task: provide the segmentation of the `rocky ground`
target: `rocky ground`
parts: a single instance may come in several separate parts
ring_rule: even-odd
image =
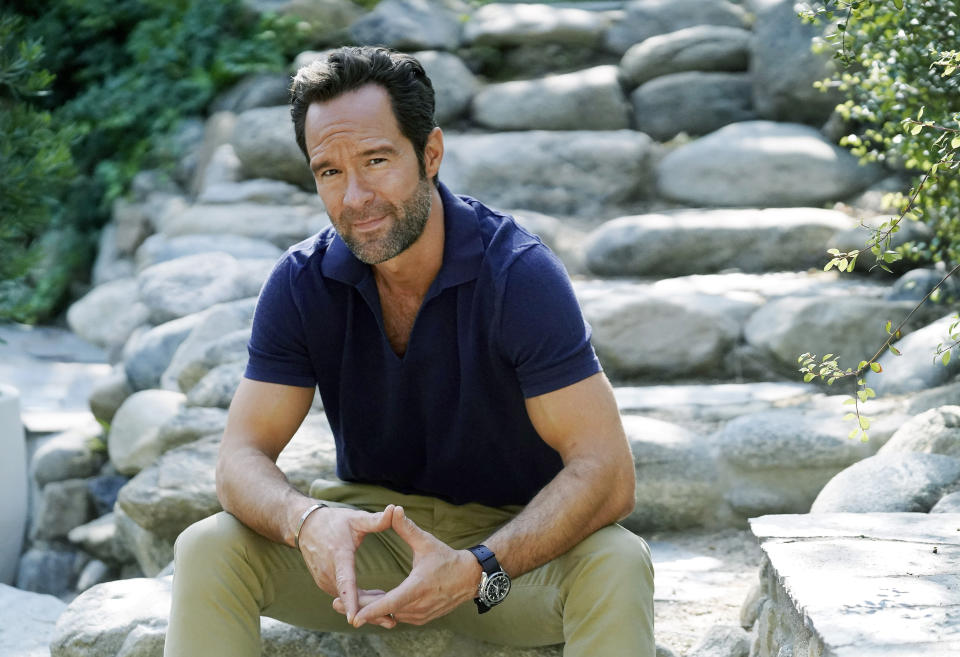
[[[678,657],[686,655],[699,644],[714,625],[739,626],[741,621],[741,609],[751,589],[757,583],[762,554],[756,539],[749,530],[725,529],[716,531],[696,529],[680,531],[655,533],[647,536],[656,562],[655,629],[658,644],[667,647]]]

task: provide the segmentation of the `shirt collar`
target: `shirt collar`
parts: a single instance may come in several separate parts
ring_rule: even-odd
[[[445,236],[443,262],[430,291],[437,292],[473,280],[478,276],[483,255],[483,246],[478,219],[475,211],[471,206],[455,195],[441,182],[438,187],[443,207]],[[358,260],[336,233],[322,259],[321,270],[324,276],[356,287],[373,273],[370,266]]]

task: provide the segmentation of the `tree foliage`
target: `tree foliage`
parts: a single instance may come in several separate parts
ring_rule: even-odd
[[[868,371],[882,372],[878,359],[888,351],[901,355],[895,344],[904,325],[922,304],[939,293],[940,286],[960,268],[960,92],[960,76],[955,75],[960,64],[960,21],[960,0],[823,0],[801,13],[808,20],[829,21],[833,26],[824,39],[834,47],[834,57],[842,63],[834,80],[821,83],[838,85],[848,98],[837,110],[856,129],[842,141],[864,160],[884,162],[888,167],[904,169],[915,177],[910,193],[887,199],[896,215],[876,229],[864,249],[844,252],[831,248],[825,270],[853,271],[856,259],[869,250],[880,268],[890,271],[888,264],[905,255],[916,261],[943,262],[950,271],[898,327],[886,322],[887,339],[870,359],[861,361],[856,368],[841,368],[832,353],[821,357],[806,352],[797,359],[806,382],[818,378],[830,385],[841,380],[853,381],[855,392],[847,402],[855,407],[848,417],[857,423],[849,436],[867,439],[870,419],[862,415],[859,405],[875,395],[863,378]],[[890,249],[891,238],[903,221],[922,220],[932,228],[933,238],[928,242],[908,243],[896,251]],[[946,366],[952,350],[960,341],[957,320],[950,327],[951,344],[938,346],[936,356]]]
[[[107,219],[110,202],[124,193],[136,172],[148,167],[171,167],[176,154],[159,147],[185,117],[200,116],[217,93],[249,73],[281,70],[305,44],[296,19],[254,15],[240,0],[51,0],[47,2],[20,2],[0,11],[0,99],[6,111],[0,112],[0,179],[0,208],[4,217],[0,231],[0,254],[18,252],[16,268],[0,270],[0,319],[39,322],[57,310],[70,281],[83,277],[92,257],[97,231]]]

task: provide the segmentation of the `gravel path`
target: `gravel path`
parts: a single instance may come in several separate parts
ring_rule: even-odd
[[[739,625],[741,606],[752,586],[757,582],[762,553],[750,530],[727,529],[710,531],[697,529],[684,531],[655,533],[644,536],[651,548],[655,569],[655,630],[657,643],[673,651],[676,657],[684,657],[698,644],[709,628],[716,624]]]

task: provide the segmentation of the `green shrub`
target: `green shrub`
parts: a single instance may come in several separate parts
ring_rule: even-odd
[[[42,3],[15,3],[17,14],[2,19],[5,32],[0,37],[0,209],[0,318],[28,322],[42,321],[57,311],[71,282],[83,278],[91,260],[98,230],[108,218],[111,202],[125,192],[134,174],[145,168],[173,168],[175,155],[160,146],[185,117],[201,116],[215,95],[249,73],[284,70],[294,55],[306,46],[295,18],[260,17],[245,8],[241,0],[52,0]],[[56,238],[40,239],[47,231],[55,231]]]
[[[63,201],[76,173],[69,146],[79,135],[73,126],[64,126],[48,112],[36,108],[29,102],[48,92],[54,76],[40,66],[43,50],[39,40],[24,38],[22,20],[12,16],[0,16],[0,219],[0,319],[28,320],[59,302],[70,279],[69,270],[70,254],[82,252],[81,241],[74,235],[62,235],[64,239],[54,243],[42,238],[63,220]],[[48,255],[64,255],[51,261]]]
[[[950,66],[960,46],[960,0],[830,0],[819,4],[820,15],[837,23],[833,40],[837,57],[851,66],[841,68],[835,82],[849,97],[838,109],[857,128],[842,141],[857,155],[914,173],[914,190],[924,183],[906,218],[922,220],[932,227],[935,236],[931,241],[903,246],[904,255],[916,261],[960,263],[960,178],[957,174],[957,132],[960,127],[960,78]],[[902,211],[910,201],[910,195],[894,198],[893,211]],[[925,128],[914,121],[928,124]]]

